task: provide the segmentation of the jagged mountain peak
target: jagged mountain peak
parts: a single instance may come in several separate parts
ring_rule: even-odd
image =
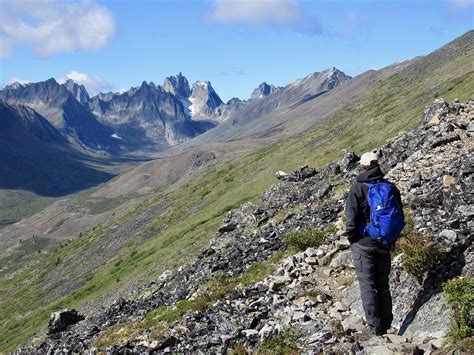
[[[58,83],[53,77],[44,81],[32,83],[10,85],[1,90],[0,91],[0,97],[4,100],[12,102],[21,101],[29,101],[33,102],[42,101],[66,101],[70,95],[69,92],[65,86]]]
[[[309,75],[304,78],[299,80],[304,80],[316,78],[329,78],[338,76],[339,77],[346,77],[351,78],[348,76],[343,72],[335,67],[331,67],[327,69],[319,72],[315,72]]]
[[[257,99],[262,98],[269,95],[278,89],[278,88],[273,85],[269,84],[265,82],[263,82],[255,89],[254,89],[251,95],[251,99]]]
[[[55,85],[53,84],[59,85],[59,84],[54,77],[52,77],[48,79],[43,82],[44,83],[48,84],[52,84]]]
[[[351,77],[345,74],[345,73],[334,67],[331,67],[327,69],[320,72],[315,72],[303,78],[298,79],[289,84],[287,88],[295,89],[299,90],[302,88],[307,91],[312,92],[320,91],[325,91],[330,90],[337,86],[343,82],[351,79]]]
[[[236,97],[234,97],[229,100],[228,101],[226,104],[227,105],[229,105],[243,102],[240,98]]]
[[[214,89],[209,81],[196,81],[193,85],[191,93],[189,100],[191,103],[190,110],[193,118],[207,118],[211,116],[213,110],[224,103]]]
[[[342,77],[351,78],[351,77],[347,75],[342,71],[334,67],[332,67],[328,69],[321,72],[321,74],[322,74],[328,77],[328,78],[338,76],[338,77]]]
[[[15,82],[11,84],[4,87],[3,91],[13,90],[24,89],[32,87],[41,87],[45,88],[58,87],[62,86],[54,79],[56,78],[50,78],[48,79],[43,81],[35,82],[31,82],[25,83]]]
[[[63,85],[74,97],[76,100],[83,104],[84,104],[90,101],[90,97],[86,89],[83,84],[78,84],[71,79],[68,79]]]
[[[193,85],[192,90],[192,92],[193,96],[196,92],[199,92],[203,90],[205,90],[211,93],[215,93],[215,91],[210,82],[211,81],[196,81]]]
[[[166,78],[163,84],[163,88],[165,91],[182,98],[188,98],[191,94],[191,89],[188,81],[186,77],[180,72],[175,76],[171,76]]]
[[[110,136],[110,129],[98,122],[87,106],[90,99],[85,88],[72,81],[69,81],[63,84],[59,84],[53,77],[49,79],[41,82],[27,84],[14,90],[0,90],[0,98],[6,102],[28,106],[40,114],[46,119],[73,145],[80,150],[87,149],[116,152],[117,148]]]
[[[12,83],[5,86],[4,89],[7,90],[13,90],[21,88],[26,86],[28,84],[17,82],[19,81],[16,81]]]

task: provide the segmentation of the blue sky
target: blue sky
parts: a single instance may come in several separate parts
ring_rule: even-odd
[[[0,0],[0,86],[15,81],[42,81],[54,76],[59,82],[69,77],[85,85],[92,94],[98,91],[123,90],[138,85],[144,80],[161,84],[166,77],[182,72],[191,82],[208,79],[224,101],[236,96],[245,99],[262,80],[277,85],[285,85],[295,79],[333,66],[353,76],[372,68],[380,68],[398,61],[429,53],[474,27],[474,0],[420,1],[392,1],[218,0],[54,0]]]

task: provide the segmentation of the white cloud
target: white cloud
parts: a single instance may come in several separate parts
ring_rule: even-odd
[[[7,80],[7,85],[9,85],[17,82],[21,84],[26,84],[32,82],[28,80],[27,80],[14,76]]]
[[[1,0],[0,5],[0,56],[7,56],[11,54],[15,46],[21,45],[31,47],[36,55],[44,57],[60,53],[66,53],[84,49],[99,49],[106,46],[115,32],[115,26],[113,18],[108,9],[91,1],[39,0]]]
[[[87,74],[75,71],[71,71],[71,72],[62,77],[58,79],[58,82],[63,83],[68,79],[72,80],[78,84],[84,85],[86,89],[90,95],[94,95],[100,92],[110,91],[114,88],[111,84],[101,77],[97,75],[87,75]]]
[[[281,28],[285,28],[309,34],[321,34],[321,27],[318,21],[314,17],[307,16],[303,13],[297,0],[213,0],[213,10],[205,17],[209,20],[219,22],[226,24],[241,23],[257,27],[262,27],[267,26]]]

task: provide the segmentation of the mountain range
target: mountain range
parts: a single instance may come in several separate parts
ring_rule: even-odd
[[[323,72],[312,74],[283,88],[276,88],[263,82],[253,93],[251,100],[243,101],[236,99],[224,104],[209,81],[197,81],[191,88],[186,77],[180,74],[166,78],[162,86],[144,81],[141,85],[121,93],[101,93],[91,98],[84,86],[69,80],[60,85],[54,78],[42,82],[25,84],[14,83],[0,90],[0,101],[18,108],[24,106],[35,111],[36,115],[48,121],[72,147],[86,153],[121,155],[140,152],[154,152],[164,150],[196,136],[227,120],[243,115],[247,112],[253,112],[253,119],[277,108],[307,97],[321,94],[334,88],[350,78],[334,68]]]

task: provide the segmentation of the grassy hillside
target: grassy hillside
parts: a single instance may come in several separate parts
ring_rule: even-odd
[[[132,281],[140,283],[159,275],[164,269],[177,267],[205,248],[226,212],[246,201],[255,199],[271,184],[275,182],[274,173],[278,170],[290,170],[306,164],[322,168],[328,161],[339,158],[342,149],[350,149],[359,153],[383,144],[402,130],[420,124],[424,108],[436,97],[466,100],[474,93],[474,48],[471,35],[467,49],[447,60],[437,59],[435,66],[429,56],[430,71],[422,71],[424,63],[422,57],[407,68],[419,74],[414,81],[409,71],[403,71],[383,81],[342,109],[320,121],[311,130],[280,143],[256,151],[215,168],[179,189],[146,202],[128,213],[87,232],[80,238],[59,249],[35,266],[0,284],[0,351],[13,349],[28,337],[46,326],[50,312],[61,307],[78,307],[101,296],[118,290]],[[134,228],[125,229],[134,232],[127,235],[116,232],[128,225]]]
[[[71,151],[63,151],[51,149],[39,149],[36,153],[6,143],[0,139],[0,228],[32,215],[59,199],[87,190],[104,183],[121,173],[131,169],[134,165],[146,159],[122,158],[114,158],[90,157],[77,154]]]

